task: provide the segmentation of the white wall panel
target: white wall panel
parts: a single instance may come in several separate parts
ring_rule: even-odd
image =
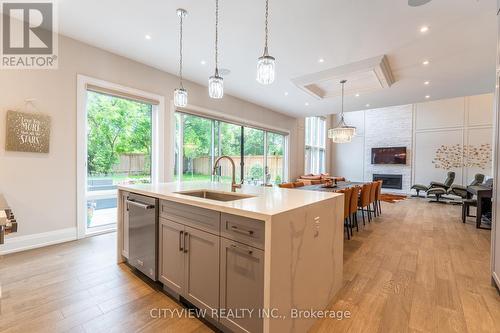
[[[415,134],[415,144],[414,149],[415,153],[414,158],[415,158],[414,165],[415,183],[427,185],[432,181],[436,181],[443,182],[446,177],[448,170],[436,168],[433,162],[437,149],[442,145],[446,145],[463,144],[463,130],[448,130],[446,131],[441,131],[419,132]],[[456,168],[449,170],[456,172],[456,181],[461,182],[462,176],[462,168]]]
[[[487,125],[491,126],[493,119],[493,110],[494,106],[493,99],[493,95],[489,94],[472,96],[466,98],[467,111],[468,115],[468,126],[482,126]]]
[[[455,127],[460,127],[464,125],[465,107],[465,101],[464,96],[460,98],[448,99],[416,104],[416,108],[417,112],[416,117],[416,130],[433,129]]]
[[[468,136],[467,140],[469,145],[478,146],[482,144],[492,144],[493,128],[472,128],[468,130]],[[475,167],[465,169],[465,176],[464,183],[469,184],[473,180],[476,173],[482,173],[488,178],[492,178],[492,161],[485,168],[481,168]]]

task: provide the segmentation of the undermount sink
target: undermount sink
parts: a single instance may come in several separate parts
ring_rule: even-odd
[[[178,194],[207,199],[225,202],[239,200],[254,197],[254,196],[249,195],[232,193],[228,192],[219,192],[207,190],[195,190],[193,191],[175,192]]]

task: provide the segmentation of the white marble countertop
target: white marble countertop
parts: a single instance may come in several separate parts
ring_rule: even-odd
[[[128,191],[144,195],[177,202],[233,214],[266,220],[274,215],[323,201],[330,200],[336,197],[340,196],[340,194],[326,192],[302,190],[286,189],[275,187],[267,187],[247,185],[242,185],[242,188],[236,190],[236,194],[241,194],[254,196],[233,201],[226,202],[195,197],[176,193],[177,192],[206,189],[207,190],[223,192],[231,192],[230,184],[215,183],[209,182],[171,182],[168,183],[125,185],[118,186],[119,190]]]

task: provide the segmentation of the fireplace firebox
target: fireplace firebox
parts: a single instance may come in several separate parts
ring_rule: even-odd
[[[402,175],[390,174],[373,174],[373,181],[376,181],[381,180],[382,182],[382,188],[393,189],[397,189],[401,190],[402,188]]]

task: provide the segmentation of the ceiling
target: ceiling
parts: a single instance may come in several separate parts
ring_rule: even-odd
[[[293,78],[385,54],[389,60],[396,82],[389,88],[346,98],[346,111],[406,104],[430,100],[492,92],[495,84],[496,24],[496,0],[435,0],[421,7],[409,7],[406,0],[270,0],[270,54],[277,59],[277,78],[271,86],[262,86],[255,81],[256,61],[263,51],[264,1],[220,0],[220,67],[230,69],[231,73],[225,79],[225,92],[291,116],[321,115],[339,112],[340,97],[318,100],[298,88],[291,82]],[[190,15],[185,19],[184,70],[186,78],[204,85],[213,72],[214,26],[214,1],[182,0],[150,0],[146,1],[126,0],[58,0],[60,30],[62,34],[175,74],[178,64],[178,18],[175,11],[178,7],[186,8]],[[425,25],[429,27],[428,33],[421,33],[420,28]],[[426,58],[430,61],[429,66],[421,65]]]

